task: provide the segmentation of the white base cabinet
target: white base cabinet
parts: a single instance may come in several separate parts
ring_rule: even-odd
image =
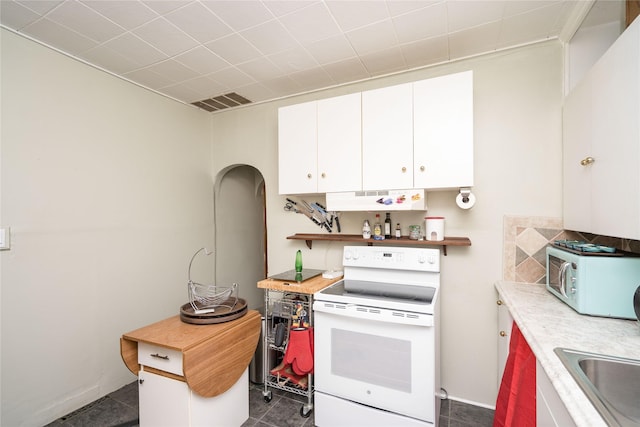
[[[576,425],[544,370],[540,363],[537,360],[536,365],[536,421],[537,427],[576,427]]]
[[[232,387],[222,394],[211,398],[202,397],[189,388],[186,382],[143,370],[142,368],[139,373],[139,419],[141,427],[170,427],[183,426],[187,427],[206,426],[240,426],[249,418],[248,391],[248,368]]]
[[[498,309],[498,372],[497,383],[499,389],[509,353],[511,333],[513,322],[513,318],[503,301],[500,295],[498,295],[497,303]]]

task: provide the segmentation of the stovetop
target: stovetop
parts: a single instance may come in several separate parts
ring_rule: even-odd
[[[437,297],[438,288],[429,286],[421,286],[353,280],[344,279],[315,294],[315,300],[320,301],[359,305],[387,309],[424,313],[433,313],[433,305]]]

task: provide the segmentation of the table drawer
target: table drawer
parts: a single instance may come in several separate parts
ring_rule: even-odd
[[[164,347],[140,342],[138,344],[138,363],[145,366],[155,368],[167,372],[182,376],[184,375],[183,370],[183,365],[182,352]]]

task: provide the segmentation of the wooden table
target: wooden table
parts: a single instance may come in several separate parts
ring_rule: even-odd
[[[207,325],[195,325],[182,322],[178,315],[130,332],[123,335],[120,341],[122,358],[129,370],[137,375],[140,369],[138,343],[145,343],[180,352],[182,356],[183,375],[182,376],[145,366],[145,370],[186,382],[192,390],[204,397],[212,397],[223,393],[237,381],[248,366],[256,350],[261,330],[261,314],[254,310],[249,310],[246,315],[230,322]]]

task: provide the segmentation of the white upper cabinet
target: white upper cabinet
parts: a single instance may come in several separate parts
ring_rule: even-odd
[[[413,86],[413,158],[414,188],[440,189],[466,187],[474,186],[473,147],[473,71],[468,71],[416,82]]]
[[[586,75],[565,100],[564,111],[564,199],[563,203],[564,227],[568,229],[622,238],[640,239],[640,20],[635,20]]]
[[[363,190],[377,190],[413,188],[413,92],[411,83],[362,92],[362,156]]]
[[[280,108],[278,112],[279,164],[279,194],[313,193],[317,192],[317,103],[314,101]]]
[[[279,194],[289,194],[321,193],[360,190],[362,185],[361,170],[361,94],[358,93],[310,102],[280,108],[278,128],[279,138]]]
[[[284,107],[279,109],[279,194],[297,194],[419,189],[448,189],[473,186],[473,73],[470,71],[451,75]]]
[[[347,95],[321,100],[317,102],[318,138],[318,180],[317,189],[319,193],[349,191],[356,191],[362,189],[362,177],[361,166],[362,162],[361,145],[361,93]]]

